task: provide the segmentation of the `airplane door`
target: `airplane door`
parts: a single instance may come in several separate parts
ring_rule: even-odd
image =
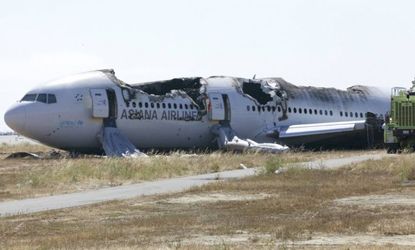
[[[209,118],[210,120],[219,121],[225,121],[225,120],[229,121],[230,119],[230,104],[228,96],[229,95],[217,93],[211,93],[209,94],[208,103],[208,110]]]
[[[108,118],[110,113],[109,106],[108,98],[106,89],[90,89],[90,91],[92,99],[92,116],[95,118]]]

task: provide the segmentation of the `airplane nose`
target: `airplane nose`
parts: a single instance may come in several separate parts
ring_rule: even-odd
[[[4,116],[4,119],[6,123],[10,128],[19,133],[23,133],[21,132],[25,129],[26,123],[26,116],[27,118],[26,112],[26,108],[23,106],[17,105],[12,107],[7,111],[6,112]]]

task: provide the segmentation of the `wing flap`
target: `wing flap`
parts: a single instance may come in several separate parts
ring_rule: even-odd
[[[278,138],[291,138],[296,137],[317,135],[338,133],[354,131],[359,130],[363,130],[365,127],[365,120],[360,120],[356,121],[338,122],[308,124],[294,125],[284,127],[280,127],[273,131],[269,131],[268,136],[275,136],[275,134],[278,134]]]

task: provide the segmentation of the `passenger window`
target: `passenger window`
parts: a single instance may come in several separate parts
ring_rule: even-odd
[[[145,108],[149,108],[147,107],[149,106],[147,102],[144,103]]]
[[[194,105],[193,107],[193,104],[191,104],[189,105],[190,109],[193,109]]]
[[[318,113],[317,109],[314,109],[314,114],[317,115]]]
[[[293,108],[293,112],[296,113],[297,113],[297,109],[295,108]]]
[[[160,103],[156,103],[156,108],[159,109],[160,107]]]
[[[39,94],[37,97],[36,101],[38,102],[47,103],[47,95],[45,94]]]
[[[348,112],[345,112],[345,117],[348,117]]]
[[[183,109],[183,105],[181,104],[179,104],[179,109]]]
[[[358,117],[358,113],[356,111],[355,113],[355,117],[357,118]]]
[[[319,110],[319,114],[322,115],[323,115],[323,111],[321,110]]]
[[[341,110],[340,112],[340,116],[342,117],[343,116],[343,112]]]
[[[300,107],[299,109],[299,113],[301,114],[302,113],[302,109]]]
[[[255,106],[252,106],[252,111],[255,111]]]
[[[184,106],[186,110],[188,109],[188,105],[186,103]]]
[[[164,103],[162,103],[162,108],[165,109],[166,108],[166,104]]]
[[[307,114],[308,110],[306,109],[304,109],[304,113]]]
[[[350,117],[353,117],[353,112],[350,112]]]
[[[151,108],[154,108],[154,103],[151,102],[150,104]]]
[[[281,107],[279,105],[277,108],[278,112],[281,112]]]
[[[333,111],[331,109],[329,112],[330,116],[333,116]]]
[[[173,105],[174,109],[177,109],[177,104],[175,102]]]
[[[267,111],[270,112],[271,111],[271,107],[269,106],[267,106]]]
[[[171,103],[168,103],[168,108],[171,109]]]
[[[272,108],[272,112],[275,112],[276,111],[276,107],[274,105]]]
[[[258,113],[259,112],[261,112],[261,106],[257,106]]]
[[[22,99],[21,101],[32,101],[32,102],[36,100],[37,94],[26,94]]]
[[[313,113],[312,109],[309,109],[309,114],[313,115],[311,114]]]
[[[48,103],[50,104],[55,103],[57,103],[56,96],[53,94],[49,94],[47,95],[48,99]]]
[[[250,111],[250,106],[247,106],[247,111]]]
[[[139,108],[142,108],[143,104],[142,106],[142,102],[139,102],[138,105]],[[135,108],[135,104],[134,102],[134,106]]]
[[[363,118],[363,113],[360,113],[360,117]]]
[[[135,108],[136,106],[136,102],[132,102],[132,107]]]
[[[265,106],[262,106],[262,111],[265,112]]]
[[[291,107],[289,107],[288,110],[289,113],[291,113]]]

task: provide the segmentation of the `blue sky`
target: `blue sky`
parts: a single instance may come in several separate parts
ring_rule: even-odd
[[[358,0],[254,0],[228,0],[192,1],[188,0],[120,1],[87,0],[81,1],[0,1],[0,85],[0,113],[1,117],[9,106],[23,96],[30,88],[59,77],[79,72],[112,67],[120,79],[130,83],[184,76],[232,75],[251,78],[255,73],[258,77],[279,76],[295,84],[345,88],[354,84],[378,86],[387,89],[397,85],[409,87],[415,75],[415,1]],[[0,119],[0,132],[9,130],[2,119]]]

